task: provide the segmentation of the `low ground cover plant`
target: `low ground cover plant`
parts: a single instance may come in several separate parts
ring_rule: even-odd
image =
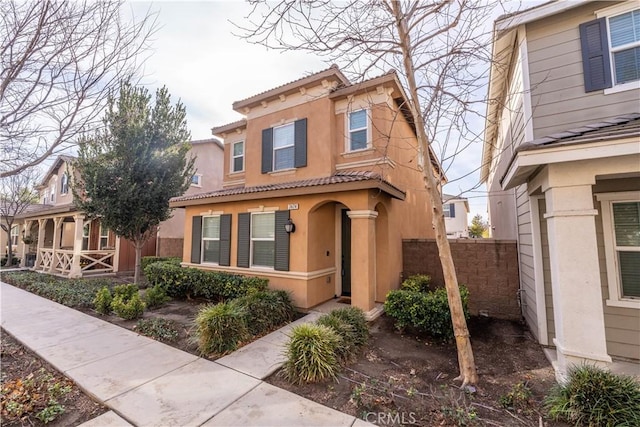
[[[141,334],[162,342],[173,342],[177,340],[179,336],[176,322],[172,320],[163,318],[151,318],[147,319],[140,319],[136,324],[133,329]]]
[[[566,383],[554,386],[545,400],[545,406],[550,417],[555,420],[562,420],[577,426],[629,427],[640,425],[640,384],[634,377],[617,375],[594,366],[589,365],[573,366],[569,371]]]

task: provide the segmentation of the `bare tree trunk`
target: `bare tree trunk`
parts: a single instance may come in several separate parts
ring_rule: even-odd
[[[411,40],[406,28],[406,23],[398,1],[394,0],[392,6],[403,56],[403,62],[406,73],[409,88],[410,108],[416,127],[421,154],[424,160],[423,170],[425,186],[430,198],[437,245],[442,266],[457,348],[460,373],[458,379],[462,380],[463,387],[469,384],[477,384],[478,378],[468,330],[462,304],[455,268],[446,234],[441,195],[436,177],[433,173],[428,139],[425,130],[425,122],[419,109],[420,101],[415,76],[414,64],[411,55]]]
[[[12,264],[13,257],[11,235],[12,224],[7,223],[7,227],[6,231],[7,237],[7,260],[5,266],[6,268],[10,268]]]

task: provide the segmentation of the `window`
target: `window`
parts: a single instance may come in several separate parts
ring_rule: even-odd
[[[233,143],[232,148],[231,172],[240,172],[244,170],[244,141]]]
[[[201,181],[202,175],[198,174],[194,174],[192,177],[191,182],[191,186],[195,186],[200,187],[201,185]]]
[[[82,250],[88,250],[89,248],[90,225],[90,224],[91,223],[87,222],[86,222],[83,227],[82,246]]]
[[[450,212],[450,208],[451,204],[443,204],[443,209],[444,217],[447,218],[451,217]]]
[[[55,183],[53,183],[51,184],[50,193],[50,200],[52,203],[55,202],[56,187]]]
[[[367,136],[368,131],[367,128],[367,110],[363,109],[349,113],[348,123],[349,125],[349,151],[352,151],[366,149],[368,145]]]
[[[640,9],[632,11],[615,16],[609,17],[608,22],[609,37],[610,45],[611,63],[615,85],[618,85],[638,80],[640,80]]]
[[[44,192],[43,201],[42,199],[42,204],[47,204],[49,201],[49,189],[46,189]]]
[[[202,217],[202,263],[214,263],[218,264],[220,261],[220,216]]]
[[[295,150],[294,145],[295,141],[294,122],[286,125],[273,128],[273,171],[294,168],[294,158]]]
[[[19,226],[17,225],[13,225],[15,226],[12,226],[10,234],[11,240],[11,245],[13,246],[17,246],[18,244],[19,230]]]
[[[251,215],[251,262],[252,266],[274,267],[275,255],[275,213],[272,212],[268,213],[255,213]]]
[[[99,248],[100,250],[105,249],[109,246],[109,228],[101,224],[100,227],[100,233]]]
[[[68,176],[65,172],[65,175],[64,173],[61,180],[60,193],[63,194],[68,194]]]
[[[640,262],[640,192],[613,193],[607,193],[596,195],[602,204],[602,216],[607,266],[607,276],[609,291],[608,305],[640,308],[640,270],[638,266]]]

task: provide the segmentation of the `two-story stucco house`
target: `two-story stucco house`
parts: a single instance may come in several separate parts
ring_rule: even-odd
[[[489,210],[493,238],[518,239],[522,310],[529,327],[540,343],[556,349],[550,352],[558,376],[562,378],[571,364],[587,362],[607,365],[615,358],[640,361],[640,113],[640,6],[638,2],[557,1],[501,18],[495,22],[489,97],[483,154],[482,177],[489,189]]]
[[[402,265],[402,238],[433,238],[428,198],[423,183],[415,132],[403,106],[406,98],[394,72],[356,84],[350,83],[335,65],[325,70],[234,103],[232,108],[245,116],[242,120],[212,129],[213,134],[225,140],[223,190],[173,199],[170,206],[185,208],[184,266],[267,277],[272,287],[290,291],[297,307],[309,308],[337,296],[375,316],[388,291],[400,285]]]
[[[469,208],[468,199],[463,197],[458,197],[453,195],[443,194],[443,211],[445,219],[445,224],[447,236],[449,238],[465,238],[469,237],[468,228],[468,218]]]
[[[183,195],[190,196],[195,194],[222,189],[224,147],[220,141],[214,138],[191,141],[191,148],[187,156],[195,157],[194,166],[195,170],[190,187]],[[163,257],[182,257],[183,253],[184,235],[184,209],[174,209],[170,219],[161,223],[158,229],[157,238],[157,255]]]

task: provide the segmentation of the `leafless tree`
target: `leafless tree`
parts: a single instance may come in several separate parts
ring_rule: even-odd
[[[123,0],[79,1],[50,0],[36,1],[7,0],[0,3],[0,133],[2,160],[0,177],[15,175],[40,163],[50,155],[74,143],[79,134],[93,129],[104,107],[107,94],[123,79],[138,73],[151,37],[156,28],[155,15],[148,13],[139,19],[122,16]]]
[[[20,214],[26,211],[27,208],[38,201],[38,195],[35,188],[39,179],[39,172],[34,167],[23,171],[19,174],[4,178],[0,187],[0,227],[6,233],[7,239],[7,266],[11,266],[13,258],[12,238],[11,231],[15,223],[15,217]]]
[[[490,57],[490,38],[487,24],[491,14],[490,2],[483,3],[466,0],[401,1],[387,0],[335,2],[327,0],[304,1],[282,0],[276,4],[252,0],[253,9],[244,22],[236,23],[241,36],[252,42],[274,49],[309,51],[339,65],[351,77],[362,79],[393,68],[397,71],[408,96],[408,106],[416,129],[422,165],[432,165],[431,149],[440,146],[439,152],[445,153],[450,164],[459,152],[479,136],[471,124],[474,117],[482,117],[484,91],[480,83],[487,68],[481,65]],[[423,167],[424,185],[431,201],[435,232],[453,321],[462,385],[476,384],[478,379],[466,321],[463,312],[456,273],[445,229],[442,200],[439,187],[440,179],[430,167]]]

